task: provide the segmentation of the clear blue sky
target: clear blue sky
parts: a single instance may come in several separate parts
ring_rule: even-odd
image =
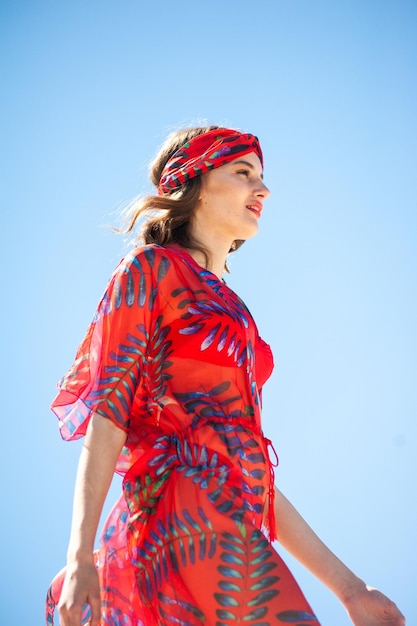
[[[142,2],[138,0],[68,2],[5,0],[0,5],[2,81],[1,112],[1,192],[3,285],[2,494],[1,622],[10,626],[43,624],[44,594],[49,581],[65,562],[74,478],[80,445],[60,442],[55,418],[49,410],[56,382],[70,364],[111,271],[126,249],[121,239],[102,227],[115,221],[114,211],[120,204],[148,190],[147,163],[168,131],[201,119],[246,129],[260,136],[266,159],[265,178],[273,193],[262,216],[260,234],[233,258],[230,285],[245,299],[275,353],[276,371],[264,391],[264,427],[280,454],[277,482],[328,545],[367,581],[394,598],[412,623],[417,623],[417,500],[416,495],[417,277],[417,3],[410,0],[233,0]],[[344,610],[325,588],[289,558],[292,568],[324,626],[348,626]]]

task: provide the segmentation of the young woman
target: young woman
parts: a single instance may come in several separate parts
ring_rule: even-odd
[[[48,594],[47,620],[50,625],[57,602],[61,625],[159,626],[164,624],[218,626],[237,624],[319,626],[318,621],[286,566],[271,545],[275,538],[338,596],[356,626],[403,625],[405,620],[394,603],[356,577],[322,543],[274,484],[274,449],[261,430],[260,391],[273,370],[272,356],[244,303],[222,281],[228,254],[257,233],[259,220],[269,192],[263,181],[263,157],[257,137],[229,129],[209,127],[183,130],[170,136],[152,165],[151,177],[159,195],[146,197],[134,207],[127,230],[132,232],[139,218],[146,217],[141,243],[117,266],[69,372],[62,378],[53,406],[65,440],[85,436],[77,477],[67,567],[54,579]],[[93,549],[100,513],[115,469],[123,475],[123,494],[114,507],[105,526],[98,552]]]

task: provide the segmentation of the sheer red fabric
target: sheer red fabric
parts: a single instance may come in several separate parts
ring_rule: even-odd
[[[242,622],[261,625],[293,623],[308,626],[319,625],[295,580],[269,542],[267,528],[275,523],[265,512],[272,509],[273,468],[268,455],[269,440],[262,433],[260,415],[260,390],[274,368],[270,348],[259,336],[254,321],[241,299],[214,275],[200,267],[187,252],[178,247],[145,246],[134,250],[115,270],[70,371],[61,379],[53,408],[60,421],[61,435],[67,440],[82,436],[94,411],[127,432],[126,443],[116,468],[123,476],[123,494],[114,507],[102,533],[95,561],[100,575],[102,611],[100,626],[159,626],[165,624],[220,626]],[[53,613],[62,588],[64,570],[55,578],[48,593],[47,624],[53,624]],[[83,621],[87,624],[90,610],[85,606]]]

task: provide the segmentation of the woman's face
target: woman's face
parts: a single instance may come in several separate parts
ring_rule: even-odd
[[[206,236],[213,236],[218,240],[230,245],[237,239],[245,240],[255,235],[258,230],[258,223],[263,207],[263,201],[271,194],[262,179],[262,167],[258,156],[253,152],[237,158],[231,162],[202,175],[200,197],[193,216],[193,224],[196,234],[200,233]]]

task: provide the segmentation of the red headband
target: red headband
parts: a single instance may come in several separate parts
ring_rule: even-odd
[[[240,133],[233,129],[219,128],[196,136],[189,141],[173,154],[166,164],[160,178],[158,189],[158,195],[170,194],[189,180],[198,176],[210,170],[221,166],[232,161],[241,155],[255,152],[263,165],[263,155],[258,139],[253,135]]]

